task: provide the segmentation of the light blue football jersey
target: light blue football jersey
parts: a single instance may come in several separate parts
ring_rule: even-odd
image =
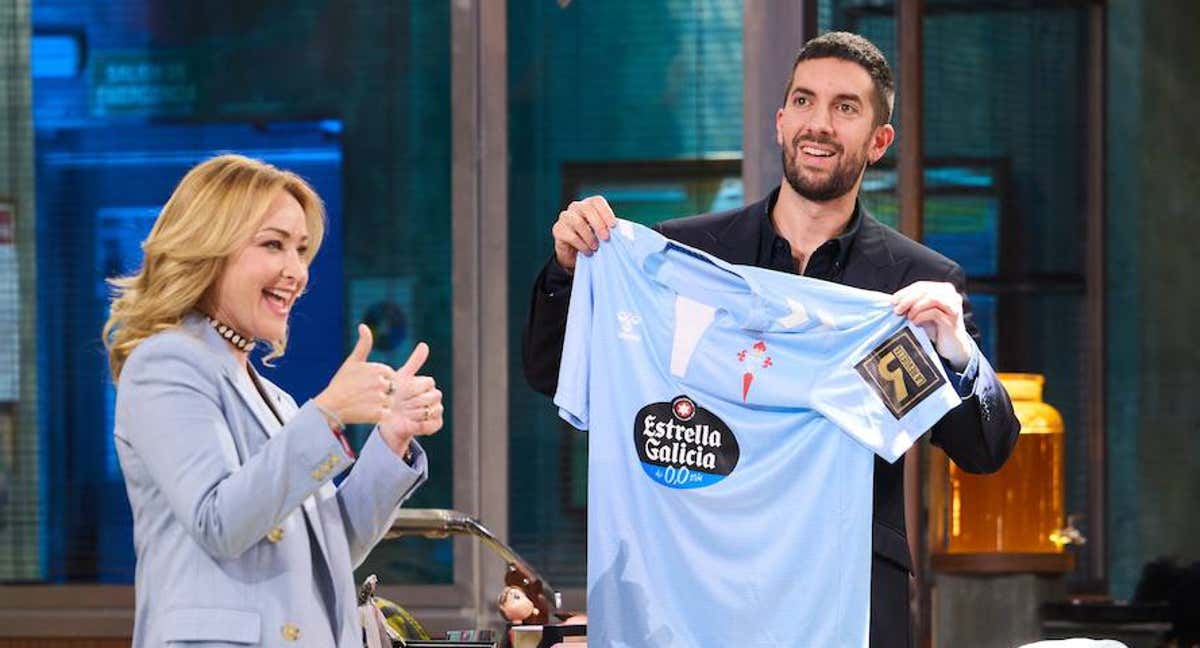
[[[759,268],[732,265],[668,239],[646,227],[622,220],[592,256],[577,259],[556,401],[561,417],[589,434],[588,536],[587,560],[589,644],[608,647],[856,647],[868,644],[874,454],[893,461],[960,400],[924,332],[893,313],[888,295]]]

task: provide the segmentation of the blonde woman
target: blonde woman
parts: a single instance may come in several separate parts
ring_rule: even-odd
[[[422,343],[400,369],[367,361],[372,342],[370,330],[360,324],[358,344],[321,393],[301,406],[260,374],[249,358],[255,344],[269,344],[268,359],[285,353],[289,310],[305,291],[309,265],[322,242],[324,211],[316,192],[298,176],[244,156],[224,155],[197,165],[181,180],[143,245],[145,260],[138,273],[112,281],[117,292],[103,333],[117,390],[115,442],[133,511],[137,560],[134,646],[170,645],[362,646],[352,572],[388,528],[397,507],[426,479],[427,462],[415,436],[432,434],[443,426],[441,394],[430,377],[415,375],[429,353]],[[350,423],[376,424],[358,457],[345,442],[341,428]],[[336,488],[331,481],[353,464],[355,468]]]

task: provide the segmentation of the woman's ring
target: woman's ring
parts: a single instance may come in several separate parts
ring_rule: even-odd
[[[424,412],[423,416],[422,421],[426,421],[430,420],[432,415],[431,412],[431,406],[425,404],[424,408]]]
[[[395,391],[395,382],[390,380],[388,382],[388,386],[386,391],[386,395],[389,396],[393,395]]]

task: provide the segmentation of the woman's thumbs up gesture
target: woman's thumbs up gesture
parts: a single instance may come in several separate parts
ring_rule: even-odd
[[[386,364],[367,362],[373,343],[372,333],[365,324],[358,324],[359,339],[354,348],[323,391],[314,399],[320,407],[336,416],[342,424],[361,423],[377,423],[387,416],[391,408],[394,395],[400,387],[396,382],[396,372]]]

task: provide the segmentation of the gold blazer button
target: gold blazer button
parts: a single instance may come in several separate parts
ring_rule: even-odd
[[[269,531],[266,537],[269,542],[273,543],[277,543],[281,541],[284,535],[284,530],[280,527],[275,527]]]
[[[281,627],[281,633],[284,639],[288,641],[297,641],[301,635],[300,629],[296,625],[289,623],[286,624]]]

